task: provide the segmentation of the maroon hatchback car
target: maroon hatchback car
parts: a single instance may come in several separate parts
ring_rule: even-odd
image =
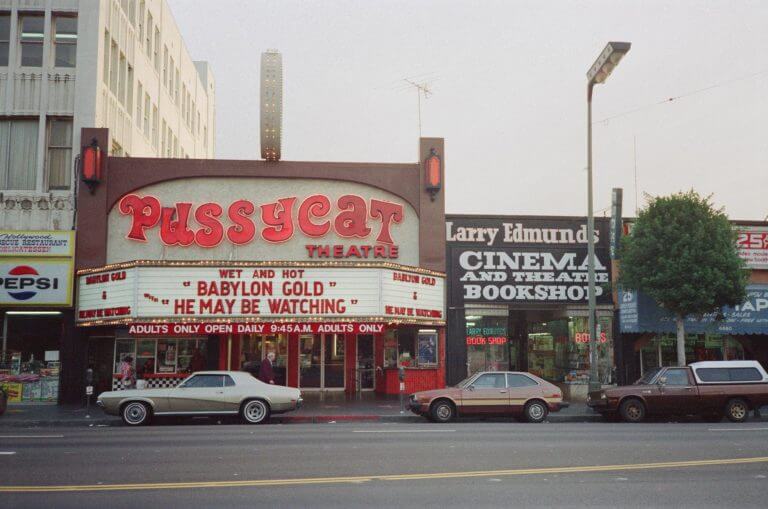
[[[538,423],[545,420],[549,412],[555,412],[568,405],[562,402],[562,392],[558,387],[530,373],[524,372],[495,372],[478,372],[453,387],[415,393],[410,396],[409,405],[412,412],[425,417],[435,422],[448,422],[459,416],[510,416],[522,418],[529,422]]]

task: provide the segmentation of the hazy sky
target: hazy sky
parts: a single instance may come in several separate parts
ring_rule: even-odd
[[[422,135],[445,137],[447,211],[453,213],[536,214],[586,214],[586,72],[609,39],[631,41],[632,49],[604,85],[597,86],[594,99],[594,157],[596,212],[609,207],[611,187],[624,187],[625,216],[635,213],[635,162],[640,206],[645,193],[656,195],[694,188],[713,197],[735,219],[764,219],[768,211],[768,1],[502,1],[293,1],[169,0],[192,58],[211,62],[217,85],[217,158],[259,158],[259,57],[262,50],[274,47],[282,52],[284,65],[283,160],[410,162],[417,160],[417,91],[403,87],[405,76],[430,85],[434,95],[422,101]],[[631,111],[609,121],[600,120]]]

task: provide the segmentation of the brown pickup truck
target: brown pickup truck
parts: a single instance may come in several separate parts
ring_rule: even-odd
[[[693,363],[686,367],[661,367],[649,371],[633,385],[617,387],[589,393],[587,405],[608,418],[619,417],[627,422],[639,422],[649,415],[700,415],[708,420],[719,421],[724,416],[733,422],[742,422],[747,419],[750,411],[768,404],[768,374],[757,361],[708,361]]]

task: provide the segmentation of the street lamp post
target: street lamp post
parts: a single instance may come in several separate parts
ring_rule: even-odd
[[[630,49],[632,43],[624,42],[609,42],[589,70],[587,74],[588,81],[587,92],[587,115],[588,129],[587,138],[588,222],[587,226],[588,254],[588,314],[590,364],[589,391],[599,390],[601,385],[599,377],[597,346],[598,342],[596,326],[596,293],[595,270],[594,233],[592,160],[592,95],[594,85],[604,83],[610,74],[619,62]]]

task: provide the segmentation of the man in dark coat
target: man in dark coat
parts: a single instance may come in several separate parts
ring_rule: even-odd
[[[274,384],[274,373],[273,364],[275,357],[274,352],[269,352],[264,360],[262,361],[258,377],[261,381],[265,383]]]

